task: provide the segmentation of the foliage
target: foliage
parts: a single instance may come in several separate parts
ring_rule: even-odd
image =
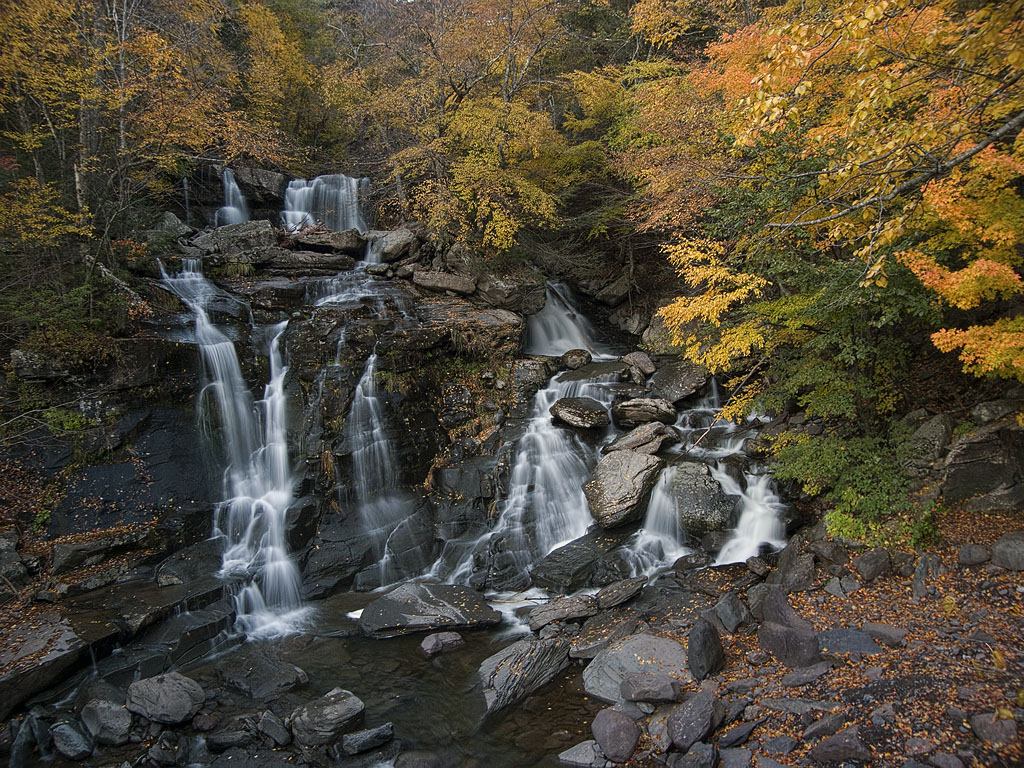
[[[65,408],[52,407],[45,410],[42,415],[47,426],[54,435],[59,436],[69,433],[80,432],[95,425],[95,421],[87,417],[78,411],[69,410]]]

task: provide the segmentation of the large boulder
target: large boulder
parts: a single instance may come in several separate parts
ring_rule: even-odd
[[[995,422],[965,435],[954,442],[947,455],[945,465],[945,476],[942,486],[942,497],[947,501],[957,501],[1018,485],[1024,480],[1024,430],[1013,419]]]
[[[616,763],[624,763],[631,757],[637,746],[641,733],[641,729],[633,719],[623,712],[610,708],[606,708],[597,713],[591,725],[592,732],[605,757]]]
[[[584,488],[590,511],[597,523],[604,528],[611,528],[639,520],[645,512],[645,504],[665,462],[657,457],[632,451],[616,451],[604,456],[599,462]]]
[[[443,272],[418,270],[413,275],[413,280],[415,284],[433,291],[450,291],[456,294],[465,295],[472,294],[476,289],[476,278],[472,278]]]
[[[324,696],[295,709],[291,716],[291,728],[295,740],[300,746],[311,747],[327,745],[335,743],[343,733],[354,730],[361,722],[365,707],[362,701],[350,692],[336,687]]]
[[[717,697],[709,691],[700,690],[674,708],[667,721],[668,731],[674,746],[683,752],[688,751],[693,745],[706,739],[723,721],[725,714],[724,707]]]
[[[261,219],[221,227],[201,233],[192,240],[192,245],[202,251],[204,255],[212,257],[210,263],[217,263],[230,260],[244,253],[275,245],[275,234],[269,221]]]
[[[343,254],[355,258],[361,258],[365,255],[366,245],[366,239],[357,229],[351,229],[339,232],[322,229],[313,229],[301,233],[295,240],[296,246],[303,250],[332,254]]]
[[[380,254],[382,262],[389,263],[399,260],[410,254],[418,239],[413,231],[404,228],[390,231],[384,235],[380,244]]]
[[[916,476],[920,476],[926,472],[930,464],[941,457],[952,436],[953,430],[952,418],[944,414],[939,414],[922,423],[913,433],[907,442],[907,454],[909,458],[904,465],[908,472]]]
[[[654,671],[666,674],[682,684],[693,680],[687,666],[686,650],[676,641],[650,634],[637,634],[611,645],[597,654],[583,672],[584,687],[588,694],[602,701],[614,703],[621,699],[621,688],[624,677]]]
[[[629,528],[610,531],[606,531],[594,525],[585,535],[554,550],[542,559],[531,571],[531,579],[534,585],[554,592],[567,593],[576,591],[587,586],[597,586],[591,582],[604,560],[615,555],[614,550],[622,545],[632,532]]]
[[[586,428],[595,428],[610,425],[610,419],[604,406],[598,401],[592,398],[584,397],[570,397],[557,400],[548,411],[556,421],[560,421],[575,427]]]
[[[706,464],[684,462],[672,466],[671,490],[675,499],[682,527],[690,535],[698,538],[714,531],[719,531],[729,527],[737,508],[738,498],[726,494]]]
[[[124,705],[116,702],[102,699],[93,699],[86,703],[79,715],[83,724],[97,743],[107,745],[122,745],[128,742],[132,726],[133,716]]]
[[[1010,570],[1017,571],[1024,571],[1024,531],[1018,530],[1005,535],[992,546],[991,553],[991,560],[994,565]]]
[[[361,629],[368,634],[383,637],[436,629],[453,629],[491,626],[501,622],[501,614],[489,606],[480,594],[466,587],[455,585],[407,583],[374,601],[364,609],[359,621]]]
[[[673,357],[662,361],[652,378],[652,388],[655,394],[673,403],[677,402],[693,395],[705,385],[709,378],[708,372],[700,366],[677,357]]]
[[[629,432],[620,436],[602,448],[603,454],[621,450],[630,450],[646,454],[654,454],[662,450],[665,445],[669,445],[679,442],[680,436],[676,429],[660,422],[655,421],[638,426]]]
[[[201,686],[193,680],[176,672],[171,672],[138,681],[129,685],[126,705],[128,710],[155,722],[172,725],[192,720],[205,701],[205,693]]]
[[[544,308],[546,300],[546,288],[544,279],[532,270],[519,273],[499,276],[488,274],[479,275],[477,286],[477,295],[489,305],[527,315],[535,314]]]
[[[628,400],[617,402],[612,405],[612,417],[618,427],[625,428],[632,428],[636,426],[654,421],[658,421],[664,424],[671,424],[675,422],[677,415],[675,408],[669,400],[658,398],[633,398]]]
[[[486,714],[490,714],[521,700],[546,684],[569,665],[569,640],[560,635],[544,639],[529,638],[521,640],[485,659],[478,671],[485,701]]]

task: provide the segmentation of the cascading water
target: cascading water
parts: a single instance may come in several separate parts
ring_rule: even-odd
[[[206,381],[199,398],[200,417],[204,424],[215,418],[219,425],[227,463],[224,475],[224,501],[217,506],[213,532],[225,541],[221,575],[246,578],[249,582],[237,593],[236,600],[239,627],[251,636],[274,636],[296,632],[306,611],[301,605],[299,572],[288,555],[285,531],[286,512],[292,501],[294,484],[287,451],[284,382],[287,371],[279,347],[287,322],[272,327],[270,346],[271,377],[261,401],[255,403],[244,382],[234,345],[210,320],[205,308],[218,291],[202,274],[198,260],[185,260],[181,273],[173,277],[163,273],[164,283],[195,312],[195,331]]]
[[[595,340],[595,332],[592,325],[576,306],[570,290],[565,284],[548,282],[545,305],[541,311],[529,317],[524,348],[527,354],[558,356],[572,349],[587,349],[596,358],[606,358],[614,356],[610,350]]]
[[[245,200],[235,179],[234,173],[230,169],[224,168],[222,176],[224,195],[224,205],[216,211],[214,223],[217,227],[249,221],[249,213]]]
[[[304,227],[320,223],[331,230],[340,231],[351,229],[366,232],[368,228],[361,209],[361,202],[369,190],[369,179],[350,177],[343,174],[332,174],[317,177],[311,181],[296,179],[289,182],[285,195],[285,208],[282,214],[284,227],[290,231],[296,231]]]

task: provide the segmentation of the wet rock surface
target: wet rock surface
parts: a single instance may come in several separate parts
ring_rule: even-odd
[[[490,607],[479,593],[462,586],[434,584],[413,584],[403,585],[376,600],[364,609],[359,621],[360,627],[366,633],[381,637],[441,628],[467,628],[494,625],[501,621],[501,614]]]
[[[664,463],[657,457],[632,451],[616,451],[605,456],[601,459],[584,488],[591,513],[598,524],[605,528],[612,528],[636,521],[644,514],[643,504],[649,496]]]

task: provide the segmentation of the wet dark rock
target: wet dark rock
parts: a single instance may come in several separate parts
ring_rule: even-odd
[[[652,454],[659,452],[666,446],[679,442],[679,435],[675,428],[656,421],[637,426],[629,432],[618,437],[610,443],[602,447],[602,453],[608,453],[620,450],[632,450],[639,453]]]
[[[798,687],[808,684],[817,680],[829,672],[832,668],[831,662],[826,661],[796,670],[783,676],[780,683],[785,687]]]
[[[355,726],[361,723],[365,707],[362,701],[350,692],[339,688],[335,688],[323,696],[293,710],[290,721],[294,740],[301,746],[320,746],[335,743],[342,733],[353,730]]]
[[[198,732],[203,733],[212,731],[220,725],[222,718],[216,714],[210,713],[205,713],[201,712],[194,717],[191,722],[192,729]]]
[[[257,700],[268,700],[276,698],[297,687],[304,685],[308,682],[308,677],[302,669],[283,660],[270,649],[263,647],[258,647],[233,654],[216,665],[218,672],[224,681]]]
[[[303,596],[308,599],[322,598],[350,585],[356,574],[370,563],[372,544],[357,516],[353,515],[341,520],[332,520],[321,525],[313,546],[310,550],[303,568]]]
[[[992,546],[991,559],[993,565],[1010,570],[1017,571],[1024,571],[1024,531],[1014,531],[1003,536]]]
[[[604,766],[606,762],[598,747],[597,742],[593,740],[587,740],[559,754],[558,758],[559,764],[583,768],[590,768],[594,766]]]
[[[701,569],[709,566],[714,562],[714,558],[703,552],[694,552],[680,557],[673,563],[672,569],[680,573],[688,571]]]
[[[745,564],[750,571],[755,575],[763,578],[769,573],[770,568],[766,562],[762,558],[754,556],[749,558],[745,561]]]
[[[159,564],[156,570],[156,583],[161,587],[191,583],[197,577],[208,576],[220,569],[224,543],[217,539],[206,539],[176,552]]]
[[[644,374],[649,376],[655,373],[657,368],[646,352],[638,350],[630,353],[621,358],[622,362],[630,366],[638,369]]]
[[[680,692],[679,682],[668,674],[655,670],[625,675],[622,680],[620,687],[620,695],[623,700],[631,702],[670,702],[678,700]]]
[[[667,638],[646,634],[637,634],[611,645],[597,654],[583,672],[583,682],[587,693],[605,702],[614,703],[620,699],[622,681],[627,676],[654,670],[667,674],[681,683],[690,681],[692,677],[687,666],[686,650],[678,643]]]
[[[88,735],[84,733],[77,723],[67,720],[60,720],[49,728],[54,748],[60,755],[71,760],[83,760],[91,755],[93,748],[92,742]]]
[[[368,634],[383,637],[441,628],[454,629],[489,626],[501,623],[501,614],[489,606],[480,594],[463,586],[435,584],[407,583],[377,599],[365,608],[359,620],[360,628]]]
[[[891,568],[891,560],[888,551],[880,547],[869,551],[862,555],[853,559],[853,565],[865,584],[873,581],[880,576],[887,574]]]
[[[752,755],[749,750],[740,748],[731,748],[729,749],[721,749],[719,753],[719,768],[750,768],[751,764]]]
[[[80,715],[81,721],[92,737],[97,743],[107,745],[121,745],[127,743],[131,731],[133,720],[132,715],[123,704],[101,699],[91,699],[82,709]]]
[[[975,735],[984,742],[996,746],[1000,746],[1012,743],[1017,740],[1017,729],[1016,722],[1012,719],[997,719],[997,712],[986,712],[973,715],[969,719],[970,726]]]
[[[529,621],[530,629],[535,632],[551,622],[587,618],[596,614],[598,610],[597,599],[592,595],[577,595],[577,596],[557,598],[543,605],[539,605],[531,610],[529,614]]]
[[[558,593],[570,593],[590,585],[599,565],[605,557],[629,538],[633,531],[628,528],[606,531],[595,525],[583,536],[553,551],[543,558],[530,572],[533,585]]]
[[[865,655],[875,655],[883,652],[881,648],[869,634],[860,630],[844,628],[822,631],[818,636],[819,647],[823,656],[828,659],[841,658],[850,655],[857,657]]]
[[[849,760],[856,760],[869,761],[873,759],[873,755],[860,738],[859,727],[855,725],[845,729],[823,740],[810,751],[809,756],[812,760],[819,763],[838,762]]]
[[[675,465],[671,486],[679,512],[681,525],[688,534],[698,538],[711,532],[720,531],[730,526],[736,510],[738,499],[725,494],[720,484],[713,477],[708,466],[702,463],[683,462]]]
[[[767,740],[764,745],[764,750],[770,754],[786,755],[793,751],[797,744],[796,740],[790,736],[783,734]]]
[[[971,566],[980,565],[990,560],[991,556],[990,550],[986,547],[982,545],[972,544],[967,544],[960,548],[958,555],[958,564],[965,566]]]
[[[644,515],[644,506],[663,466],[662,459],[632,451],[617,451],[603,457],[598,463],[590,478],[584,486],[584,490],[591,514],[602,528],[611,528],[639,520]]]
[[[587,620],[577,635],[573,637],[569,653],[572,658],[591,659],[611,644],[624,639],[635,631],[639,619],[634,611],[627,607],[626,609],[605,611]]]
[[[569,665],[569,640],[563,636],[558,635],[545,639],[532,638],[521,640],[496,653],[482,662],[478,671],[478,677],[482,685],[486,713],[489,715],[521,700],[546,684]]]
[[[869,622],[862,624],[862,630],[875,640],[889,647],[895,648],[904,645],[907,633],[906,629],[898,628],[887,624]]]
[[[392,722],[388,722],[376,727],[347,734],[342,737],[342,749],[346,755],[354,755],[374,749],[394,739],[394,731]]]
[[[663,359],[659,362],[659,366],[652,379],[652,388],[655,393],[667,400],[674,403],[684,399],[694,394],[706,384],[709,378],[707,371],[701,367],[677,357]]]
[[[687,657],[689,668],[694,678],[699,681],[719,671],[724,664],[724,652],[718,631],[708,620],[700,619],[688,633]]]
[[[780,568],[782,578],[781,582],[788,593],[811,590],[815,585],[814,555],[806,553],[798,556],[788,566],[784,571]]]
[[[340,232],[324,230],[308,230],[295,239],[295,245],[302,249],[315,252],[344,254],[356,258],[360,258],[365,254],[366,242],[364,236],[355,229]]]
[[[647,583],[647,577],[641,576],[619,581],[602,588],[596,595],[598,608],[603,611],[629,601],[639,594]]]
[[[272,257],[262,267],[274,274],[282,274],[300,276],[307,276],[311,274],[331,275],[354,268],[355,260],[352,255],[341,253],[326,253],[313,251],[274,249]],[[283,302],[289,304],[297,295],[288,289],[288,284],[278,284],[270,291],[258,289],[258,293],[253,296],[254,304],[270,309]],[[305,286],[291,282],[292,290],[305,292]]]
[[[764,721],[761,720],[755,720],[740,724],[732,728],[721,736],[718,741],[719,748],[723,750],[745,744],[754,730]]]
[[[826,736],[830,736],[838,732],[846,723],[846,715],[839,713],[835,713],[824,715],[805,729],[802,735],[802,739],[806,742],[811,742]]]
[[[577,370],[589,364],[593,361],[592,353],[584,349],[574,349],[566,352],[560,357],[559,361],[562,366],[570,370]]]
[[[591,729],[597,743],[605,757],[614,762],[622,763],[629,759],[635,750],[641,734],[641,729],[631,717],[614,709],[606,708],[598,712],[591,724]]]
[[[215,753],[221,753],[233,748],[243,747],[252,742],[253,736],[249,731],[237,727],[222,730],[211,733],[205,737],[206,745],[210,752]]]
[[[193,680],[176,672],[171,672],[138,681],[129,685],[126,705],[128,710],[155,722],[173,725],[189,721],[199,710],[205,701],[205,693],[200,685]]]
[[[291,743],[291,733],[283,722],[277,715],[270,711],[264,711],[261,716],[257,726],[259,731],[270,739],[278,746],[285,746]]]
[[[740,627],[753,622],[753,616],[742,600],[735,593],[730,592],[719,600],[715,605],[713,610],[717,620],[727,632],[733,633]]]
[[[444,272],[418,270],[413,273],[413,282],[417,285],[432,291],[449,291],[461,295],[470,295],[476,290],[476,279]]]
[[[611,410],[612,418],[617,426],[621,428],[632,428],[649,422],[658,421],[664,424],[673,424],[677,417],[675,407],[667,400],[659,398],[635,398],[613,403]]]
[[[695,744],[708,738],[724,719],[725,713],[724,708],[718,698],[708,691],[699,691],[676,707],[668,719],[668,729],[674,746],[685,753]]]
[[[424,638],[420,646],[421,651],[429,658],[444,653],[449,652],[458,648],[465,644],[464,639],[457,632],[441,632],[431,634]]]
[[[594,428],[606,426],[611,422],[604,406],[594,398],[580,397],[558,399],[549,410],[550,414],[556,421],[560,421],[571,426],[583,428]]]

